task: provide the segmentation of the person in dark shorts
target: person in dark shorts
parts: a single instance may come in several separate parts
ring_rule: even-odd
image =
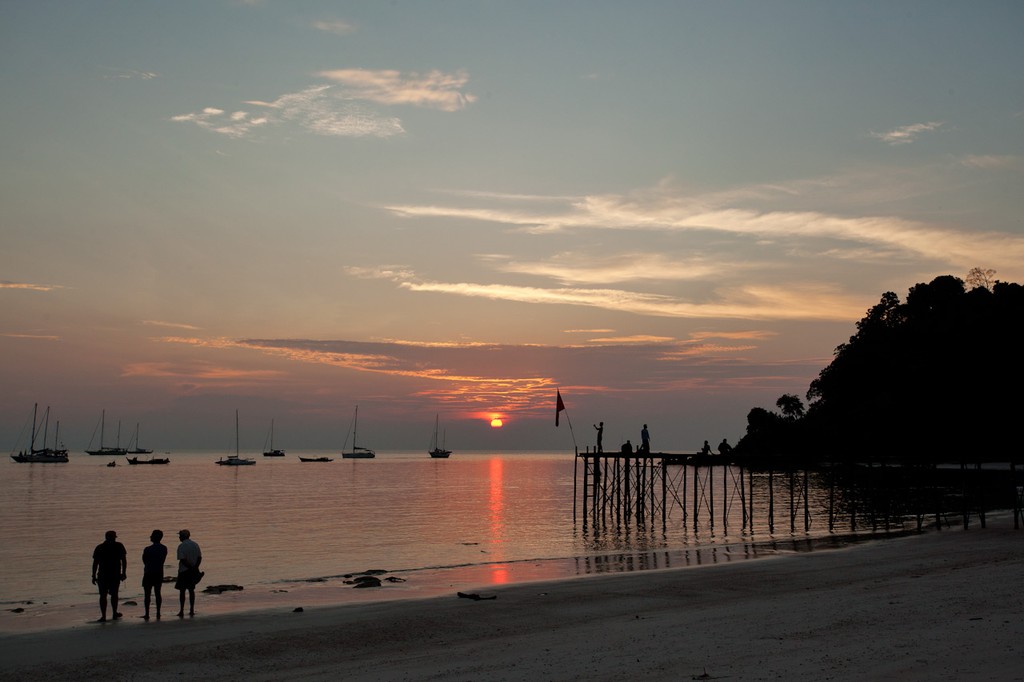
[[[112,618],[117,619],[123,617],[121,613],[117,611],[119,587],[121,581],[126,580],[127,557],[124,545],[116,540],[117,535],[115,531],[110,530],[105,533],[105,541],[96,547],[93,554],[92,573],[92,584],[97,585],[99,590],[99,602],[101,613],[101,617],[98,622],[105,622],[107,618],[107,604],[109,595],[112,611]]]
[[[144,599],[145,611],[142,619],[149,620],[151,599],[155,595],[156,619],[161,618],[163,572],[168,550],[161,542],[163,535],[162,530],[154,530],[150,537],[152,544],[143,549],[142,558],[144,570],[142,584],[145,595]]]
[[[179,590],[180,598],[180,610],[177,614],[179,618],[184,616],[184,607],[187,590],[189,600],[189,615],[194,617],[195,593],[195,587],[204,574],[199,569],[202,559],[202,555],[198,544],[190,538],[190,530],[184,529],[179,531],[179,537],[180,543],[177,549],[176,555],[179,562],[178,575],[175,588]]]

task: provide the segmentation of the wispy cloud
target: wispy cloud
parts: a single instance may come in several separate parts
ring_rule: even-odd
[[[777,332],[762,330],[746,330],[744,331],[697,331],[690,334],[691,338],[698,341],[709,339],[748,340],[765,340],[777,336]]]
[[[146,377],[173,378],[191,381],[204,381],[222,384],[226,383],[233,384],[249,381],[265,381],[281,377],[284,373],[273,370],[251,370],[228,367],[207,363],[178,364],[166,362],[132,363],[122,368],[122,377]]]
[[[173,328],[193,331],[200,330],[201,328],[193,325],[182,323],[176,323],[164,321],[152,320],[146,320],[142,321],[143,325],[167,328]]]
[[[819,283],[803,285],[751,285],[719,291],[716,300],[697,302],[683,300],[672,296],[615,289],[547,288],[496,284],[400,281],[399,286],[412,292],[435,293],[535,304],[583,306],[656,317],[736,319],[843,320],[856,319],[864,310],[864,298],[836,292],[834,286]]]
[[[891,145],[897,145],[908,144],[914,141],[920,135],[927,132],[932,132],[940,128],[944,124],[941,122],[925,122],[899,127],[886,132],[870,132],[871,137],[881,140]]]
[[[6,280],[0,280],[0,289],[13,289],[33,291],[47,292],[63,288],[63,287],[59,285],[42,284],[19,282],[17,282]]]
[[[404,132],[398,118],[381,116],[354,103],[348,102],[330,85],[312,87],[300,92],[283,95],[272,102],[248,101],[243,104],[256,107],[257,114],[242,109],[231,113],[215,108],[206,108],[200,112],[173,116],[170,120],[178,122],[191,122],[205,129],[239,139],[259,129],[290,123],[296,124],[307,131],[319,135],[345,137],[390,137]]]
[[[384,207],[402,217],[441,217],[491,222],[537,234],[601,229],[635,231],[692,232],[718,232],[760,240],[789,240],[806,250],[809,237],[849,243],[829,246],[830,250],[821,252],[840,259],[849,247],[857,251],[867,245],[953,265],[964,272],[978,263],[987,263],[1000,270],[1015,270],[1024,258],[1024,236],[978,231],[958,231],[887,215],[848,216],[812,210],[765,210],[727,205],[728,196],[687,196],[660,186],[654,190],[620,195],[611,194],[585,196],[552,208],[547,201],[543,207],[520,206],[516,208],[437,205],[392,205]],[[521,265],[536,272],[557,270],[558,264],[553,263]],[[586,267],[576,271],[585,283]],[[691,265],[701,267],[700,260],[693,259]],[[879,258],[877,251],[863,252]]]
[[[1001,169],[1014,167],[1019,165],[1019,157],[1011,155],[970,155],[963,157],[960,161],[961,164],[969,168],[984,169]]]
[[[469,79],[464,72],[449,74],[435,70],[423,75],[389,70],[342,69],[320,72],[320,76],[333,81],[338,85],[315,85],[298,92],[285,94],[272,101],[249,100],[242,103],[255,110],[237,109],[231,112],[217,107],[206,107],[200,111],[172,116],[170,120],[195,124],[207,130],[235,138],[245,137],[256,131],[287,124],[297,125],[308,132],[318,135],[338,137],[391,137],[405,132],[400,118],[380,114],[362,102],[386,106],[405,105],[437,109],[450,112],[461,109],[475,100],[475,96],[461,91]]]
[[[131,69],[111,68],[106,70],[110,73],[106,78],[111,78],[129,80],[151,80],[157,78],[159,74],[148,71],[142,71]]]
[[[383,116],[350,100],[345,93],[331,86],[314,86],[301,92],[283,95],[273,102],[247,101],[246,104],[254,105],[273,112],[273,121],[278,122],[295,122],[308,131],[319,135],[353,137],[390,137],[404,132],[400,120],[395,117]]]
[[[574,395],[644,392],[676,390],[687,387],[708,390],[716,387],[804,385],[818,369],[818,364],[793,362],[789,376],[774,371],[766,378],[764,370],[750,367],[744,353],[756,347],[756,340],[730,345],[724,338],[720,344],[701,340],[678,341],[668,337],[635,335],[586,345],[517,345],[494,343],[425,343],[413,340],[362,341],[285,339],[244,339],[169,337],[164,341],[220,350],[231,349],[261,353],[292,362],[385,375],[404,382],[406,394],[469,413],[495,411],[507,414],[536,416],[549,410],[548,399],[555,386],[570,387]],[[133,376],[176,378],[187,388],[264,380],[264,376],[212,363],[197,362],[188,364],[142,363],[125,369]],[[722,372],[723,367],[732,367],[738,371]]]
[[[244,136],[268,123],[270,119],[264,116],[253,117],[248,112],[238,111],[229,114],[223,110],[212,107],[208,107],[199,112],[172,116],[171,120],[177,122],[191,122],[202,128],[231,137],[239,138]]]
[[[395,70],[357,69],[322,70],[318,75],[341,84],[349,97],[385,105],[405,105],[439,109],[443,111],[457,111],[476,100],[476,96],[462,91],[469,79],[467,72],[446,73],[439,70],[433,70],[423,74],[414,72],[406,73]]]
[[[322,20],[315,21],[312,25],[315,29],[337,35],[348,35],[355,32],[355,28],[351,23],[340,20]]]
[[[614,344],[620,345],[633,344],[648,344],[666,343],[675,341],[674,337],[670,337],[651,335],[627,335],[629,336],[607,337],[596,337],[588,340],[593,343]]]
[[[22,333],[0,333],[0,336],[7,338],[22,339],[35,340],[56,341],[61,340],[61,337],[54,335],[50,335]]]
[[[490,262],[499,272],[534,275],[550,278],[565,284],[605,284],[647,280],[666,281],[697,280],[712,277],[724,270],[736,270],[742,266],[719,261],[713,263],[702,257],[674,258],[661,254],[630,252],[601,258],[573,253],[556,254],[542,262],[519,262],[497,255],[482,256],[481,261]]]

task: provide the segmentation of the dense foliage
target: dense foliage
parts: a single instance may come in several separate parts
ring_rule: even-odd
[[[764,456],[800,456],[857,459],[894,459],[919,462],[958,461],[991,455],[999,458],[1019,447],[1017,422],[1024,365],[1021,347],[1024,324],[1024,288],[1017,284],[985,281],[968,290],[962,280],[952,276],[943,276],[911,288],[904,304],[890,291],[857,324],[857,331],[848,342],[837,347],[832,361],[811,384],[807,392],[808,408],[794,395],[784,395],[777,401],[778,413],[755,407],[748,415],[747,433],[737,446],[737,453]]]

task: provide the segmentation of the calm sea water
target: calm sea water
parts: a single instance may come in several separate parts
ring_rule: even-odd
[[[738,503],[729,526],[711,529],[706,518],[696,530],[676,517],[665,527],[588,530],[574,519],[574,459],[571,454],[515,453],[456,453],[448,460],[431,459],[424,453],[378,453],[377,459],[301,463],[295,451],[282,458],[256,457],[256,466],[224,467],[213,464],[223,452],[169,453],[170,465],[129,466],[122,457],[114,468],[106,466],[112,458],[72,454],[69,464],[0,463],[0,519],[0,632],[80,625],[98,616],[95,589],[90,583],[91,553],[109,528],[128,549],[129,571],[120,598],[140,603],[121,608],[129,619],[141,614],[141,553],[153,528],[163,529],[169,550],[168,572],[175,571],[176,530],[187,527],[204,552],[205,585],[240,585],[245,590],[198,597],[199,614],[263,608],[285,608],[485,590],[494,585],[602,572],[691,565],[743,559],[779,550],[757,541],[828,535],[825,522],[816,521],[813,532],[790,535],[788,523],[774,536],[750,534],[740,528]],[[342,576],[369,570],[388,571],[381,589],[353,589]],[[167,585],[165,615],[177,612],[177,592]]]

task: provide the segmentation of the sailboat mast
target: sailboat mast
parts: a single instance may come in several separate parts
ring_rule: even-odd
[[[34,446],[36,437],[36,423],[38,403],[34,403],[33,420],[31,437],[30,446],[30,452],[33,452],[35,450]]]
[[[50,409],[48,405],[44,417],[43,437],[42,448],[45,449],[47,441],[48,433],[48,418]]]
[[[358,416],[358,404],[355,409],[354,419],[353,426],[353,453],[356,449],[356,439]]]
[[[238,415],[238,411],[236,408],[236,460],[239,456],[239,426]]]
[[[104,446],[105,417],[105,409],[101,411],[101,431],[100,450],[102,450]]]

